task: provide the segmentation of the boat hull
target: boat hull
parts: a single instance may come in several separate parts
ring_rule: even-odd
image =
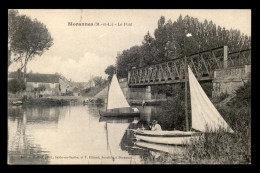
[[[178,145],[185,145],[191,143],[189,142],[192,137],[190,136],[191,137],[184,136],[186,137],[155,137],[147,136],[135,135],[136,139],[139,140],[145,141],[147,142],[161,144]]]
[[[136,117],[140,116],[140,112],[125,113],[113,112],[109,112],[99,111],[100,116],[103,117]]]
[[[12,102],[12,105],[19,106],[23,104],[21,101],[15,101],[17,102]]]
[[[197,132],[193,132],[169,131],[161,131],[161,134],[160,132],[146,131],[135,131],[135,136],[137,140],[145,141],[151,143],[163,144],[174,145],[186,145],[190,144],[192,138],[193,138],[202,134]]]
[[[156,151],[160,151],[172,154],[177,153],[179,153],[183,151],[183,147],[181,146],[168,145],[162,144],[150,143],[142,141],[137,141],[136,140],[135,145],[138,147],[142,148]]]

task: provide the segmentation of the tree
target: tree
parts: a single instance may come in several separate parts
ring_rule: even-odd
[[[37,20],[38,19],[31,20],[28,16],[24,15],[18,15],[17,11],[10,10],[9,12],[9,16],[11,16],[8,21],[9,21],[8,26],[8,34],[9,38],[8,39],[9,49],[11,53],[10,56],[13,54],[14,57],[12,61],[20,62],[22,64],[21,65],[20,69],[23,70],[24,78],[25,79],[26,72],[27,70],[27,66],[28,62],[34,58],[36,56],[40,56],[53,45],[53,39],[45,25]]]
[[[114,74],[116,69],[115,69],[114,65],[110,65],[106,68],[105,73],[106,74],[108,75],[108,81],[112,81],[111,80],[113,76],[113,74]]]
[[[155,51],[156,53],[155,39],[151,36],[149,32],[147,32],[147,33],[144,37],[144,39],[142,43],[141,50],[142,57],[141,58],[140,62],[140,66],[147,66],[151,64],[154,64],[156,59],[156,55]]]
[[[25,84],[23,80],[15,79],[13,79],[9,81],[8,84],[8,91],[12,93],[15,93],[23,91],[25,88]]]
[[[97,76],[93,77],[93,79],[94,83],[95,81],[95,86],[102,87],[106,81],[104,79],[103,80],[101,76]]]
[[[123,78],[127,77],[128,73],[128,69],[129,71],[132,67],[136,67],[140,66],[140,62],[142,55],[143,57],[142,48],[138,46],[134,46],[129,49],[125,50],[118,56],[117,57],[117,74],[118,78]]]
[[[233,29],[227,30],[223,27],[217,26],[211,21],[204,20],[203,22],[199,22],[198,18],[191,17],[187,15],[183,18],[181,14],[176,21],[172,22],[171,20],[165,21],[165,17],[162,16],[158,21],[158,25],[154,32],[154,39],[148,31],[143,40],[142,45],[138,46],[133,46],[128,49],[123,51],[123,53],[117,56],[117,71],[118,77],[123,78],[127,77],[128,71],[133,67],[141,67],[150,65],[182,57],[186,54],[188,56],[192,54],[211,49],[227,45],[229,52],[234,52],[246,49],[251,48],[251,37],[246,36],[248,35],[241,34],[239,30],[235,30]],[[187,33],[191,33],[192,37],[187,38],[186,35]]]
[[[17,18],[18,12],[17,10],[9,10],[8,13],[8,67],[10,66],[12,62],[11,57],[11,42],[15,33],[17,30],[17,20],[16,22]]]
[[[25,91],[25,83],[22,77],[23,77],[23,74],[19,68],[17,71],[18,72],[13,72],[14,75],[12,80],[8,82],[8,91],[13,93],[22,92],[24,89]]]

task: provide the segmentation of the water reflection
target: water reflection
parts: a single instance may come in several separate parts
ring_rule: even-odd
[[[8,159],[8,163],[15,164],[48,164],[49,162],[48,154],[45,154],[49,152],[44,150],[39,144],[35,143],[33,139],[28,135],[27,136],[28,121],[32,120],[31,119],[31,116],[26,117],[27,111],[22,107],[12,107],[8,109],[8,115],[9,119],[8,124],[8,154],[9,152]]]
[[[132,130],[145,125],[155,117],[158,110],[156,107],[147,106],[146,108],[138,107],[141,112],[141,116],[137,118],[100,118],[98,111],[106,108],[93,105],[75,105],[73,106],[65,106],[45,107],[41,106],[21,107],[8,107],[8,163],[13,164],[142,164],[142,158],[149,154],[149,150],[140,147],[136,147],[134,135]]]

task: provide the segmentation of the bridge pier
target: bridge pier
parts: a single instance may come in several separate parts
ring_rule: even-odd
[[[221,95],[223,93],[232,94],[235,90],[241,86],[249,80],[250,80],[251,70],[251,65],[249,64],[247,65],[236,67],[231,67],[220,69],[215,70],[214,72],[214,76],[213,81],[212,80],[213,86],[212,97],[216,97]]]
[[[146,86],[145,93],[145,100],[151,100],[152,96],[151,91],[151,86]]]

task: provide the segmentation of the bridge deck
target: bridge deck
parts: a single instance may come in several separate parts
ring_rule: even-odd
[[[187,63],[190,67],[194,73],[198,80],[212,80],[214,76],[214,71],[218,69],[229,67],[233,67],[242,66],[246,64],[251,64],[251,49],[246,50],[238,52],[228,54],[226,46],[219,48],[210,50],[191,55],[187,57]],[[185,59],[183,58],[173,59],[173,60],[145,67],[130,70],[128,73],[128,86],[139,86],[165,84],[177,83],[185,81]]]

